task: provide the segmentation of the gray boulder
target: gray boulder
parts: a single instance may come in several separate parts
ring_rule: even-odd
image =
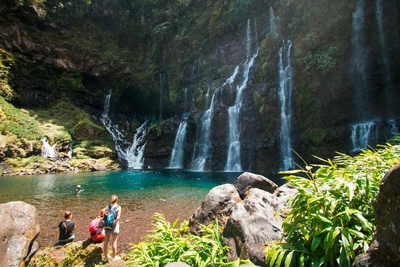
[[[246,172],[239,176],[234,185],[226,184],[213,188],[208,194],[202,204],[191,217],[190,222],[191,232],[198,233],[200,223],[205,224],[214,223],[217,217],[220,226],[223,230],[223,244],[230,246],[229,259],[231,262],[239,257],[243,259],[249,259],[255,264],[259,266],[265,266],[265,261],[264,244],[269,241],[280,239],[282,234],[281,226],[285,215],[277,216],[276,212],[281,210],[285,211],[287,208],[287,200],[297,192],[294,188],[284,185],[278,188],[276,184],[262,176]]]
[[[211,223],[215,223],[215,219],[218,219],[218,223],[223,226],[226,222],[231,213],[231,209],[237,202],[241,201],[240,197],[235,187],[231,184],[225,184],[212,188],[207,195],[202,203],[201,207],[198,208],[192,216],[189,221],[190,228],[190,232],[195,233],[199,233],[200,228],[199,224],[203,224],[207,225]]]
[[[0,221],[3,225],[0,229],[0,234],[2,238],[2,242],[0,244],[0,266],[19,266],[24,265],[36,251],[39,246],[35,240],[40,231],[39,221],[36,209],[31,205],[20,201],[15,202],[11,202],[0,204]]]
[[[261,175],[254,174],[249,172],[245,172],[239,176],[235,182],[235,186],[238,192],[242,198],[243,200],[245,192],[251,188],[258,188],[265,191],[272,193],[279,187],[273,182],[267,178]]]
[[[261,266],[265,264],[264,244],[269,241],[281,239],[282,233],[282,218],[275,215],[276,211],[274,207],[278,207],[279,199],[270,193],[256,188],[252,188],[246,192],[246,197],[241,203],[237,203],[232,209],[232,213],[223,231],[223,239],[224,243],[230,246],[230,253],[227,258],[232,261],[239,257],[249,259],[254,263]]]
[[[373,239],[374,239],[367,252],[357,256],[353,264],[353,267],[383,267],[400,266],[400,240],[397,231],[400,231],[400,163],[386,173],[381,182],[379,193],[374,204],[374,208],[376,223],[376,231]]]

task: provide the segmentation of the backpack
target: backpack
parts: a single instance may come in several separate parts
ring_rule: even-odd
[[[99,230],[101,231],[100,226],[102,219],[103,218],[97,218],[93,219],[90,223],[89,228],[89,232],[92,234],[96,234],[100,231]]]
[[[117,204],[112,210],[110,204],[108,207],[108,214],[106,214],[104,221],[104,228],[110,230],[112,230],[114,228],[116,216],[116,211],[119,206]]]

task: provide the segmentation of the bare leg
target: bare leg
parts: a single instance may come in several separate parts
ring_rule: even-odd
[[[113,255],[113,258],[115,258],[117,251],[117,244],[118,234],[112,234],[111,239],[111,244],[113,253],[112,257]]]
[[[103,252],[106,260],[108,260],[108,244],[110,239],[110,235],[112,234],[106,234],[104,238],[103,248]]]

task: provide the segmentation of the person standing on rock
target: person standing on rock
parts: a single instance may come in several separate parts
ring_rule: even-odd
[[[66,211],[65,210],[64,215],[65,220],[61,221],[58,226],[59,230],[59,236],[58,245],[62,245],[71,242],[75,239],[75,236],[73,232],[76,228],[76,224],[72,219],[72,212],[70,211]]]
[[[103,247],[103,252],[106,260],[109,261],[108,250],[109,242],[111,242],[112,252],[112,260],[118,260],[120,257],[116,256],[117,250],[117,242],[119,231],[119,223],[121,215],[121,208],[118,204],[118,196],[112,195],[110,200],[110,204],[106,208],[106,214],[104,217],[104,221],[105,235]]]

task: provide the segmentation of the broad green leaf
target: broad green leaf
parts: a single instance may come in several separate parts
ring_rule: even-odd
[[[277,258],[275,265],[276,266],[281,266],[282,261],[286,253],[286,250],[281,250],[278,257]]]
[[[317,236],[312,239],[311,248],[311,252],[314,252],[319,245],[323,237],[323,235],[318,235],[320,236]]]
[[[290,266],[291,264],[294,252],[293,250],[291,251],[286,255],[285,260],[285,266]]]
[[[329,251],[333,246],[333,245],[335,242],[337,236],[340,232],[340,228],[338,227],[333,230],[334,231],[329,232],[324,240],[324,246],[323,246],[325,251]]]

